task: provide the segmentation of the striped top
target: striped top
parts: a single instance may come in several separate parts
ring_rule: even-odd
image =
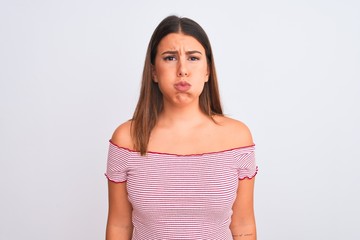
[[[117,146],[110,142],[106,175],[109,180],[115,182],[127,182],[128,197],[133,207],[133,214],[132,219],[134,227],[133,240],[166,239],[205,239],[228,240],[233,239],[229,228],[232,212],[232,206],[235,200],[238,183],[238,179],[251,178],[257,174],[257,167],[255,161],[254,146],[231,149],[223,151],[200,154],[186,155],[181,155],[165,153],[148,152],[146,156],[141,156],[139,152]]]

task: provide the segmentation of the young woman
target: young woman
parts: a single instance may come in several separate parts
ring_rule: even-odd
[[[209,40],[203,29],[191,19],[169,16],[160,23],[152,35],[147,51],[139,100],[132,119],[120,125],[115,131],[110,141],[107,171],[109,198],[109,209],[106,236],[106,240],[132,239],[136,240],[169,239],[241,239],[252,240],[256,239],[256,229],[253,205],[254,178],[257,172],[254,154],[254,146],[250,130],[241,122],[224,116],[221,107],[214,61]]]

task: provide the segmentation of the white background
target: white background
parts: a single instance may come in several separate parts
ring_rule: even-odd
[[[146,1],[36,0],[32,1],[0,0],[0,240],[22,239],[47,240],[104,239],[107,209],[107,187],[104,175],[108,141],[117,125],[131,117],[137,100],[146,47],[153,30],[162,19],[170,14],[190,17],[202,25],[210,37],[214,52],[225,113],[244,122],[251,128],[257,148],[258,174],[256,184],[256,208],[258,240],[359,239],[360,193],[359,175],[360,147],[360,2],[355,0],[233,1]]]

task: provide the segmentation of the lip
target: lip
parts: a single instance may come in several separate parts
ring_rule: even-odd
[[[174,84],[174,88],[178,91],[180,92],[184,92],[188,91],[191,87],[191,84],[187,83],[189,82],[183,81],[179,81],[181,82],[176,82],[178,83]]]

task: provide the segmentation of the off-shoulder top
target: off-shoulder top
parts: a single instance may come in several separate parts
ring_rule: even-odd
[[[255,157],[254,146],[241,147],[222,151],[199,154],[183,155],[164,153],[148,152],[146,156],[141,156],[139,152],[117,146],[110,141],[107,164],[106,177],[111,181],[118,183],[126,181],[129,200],[133,208],[132,220],[134,225],[133,240],[168,239],[229,239],[233,239],[229,228],[232,212],[232,208],[236,195],[238,181],[247,178],[253,178],[257,172]]]

